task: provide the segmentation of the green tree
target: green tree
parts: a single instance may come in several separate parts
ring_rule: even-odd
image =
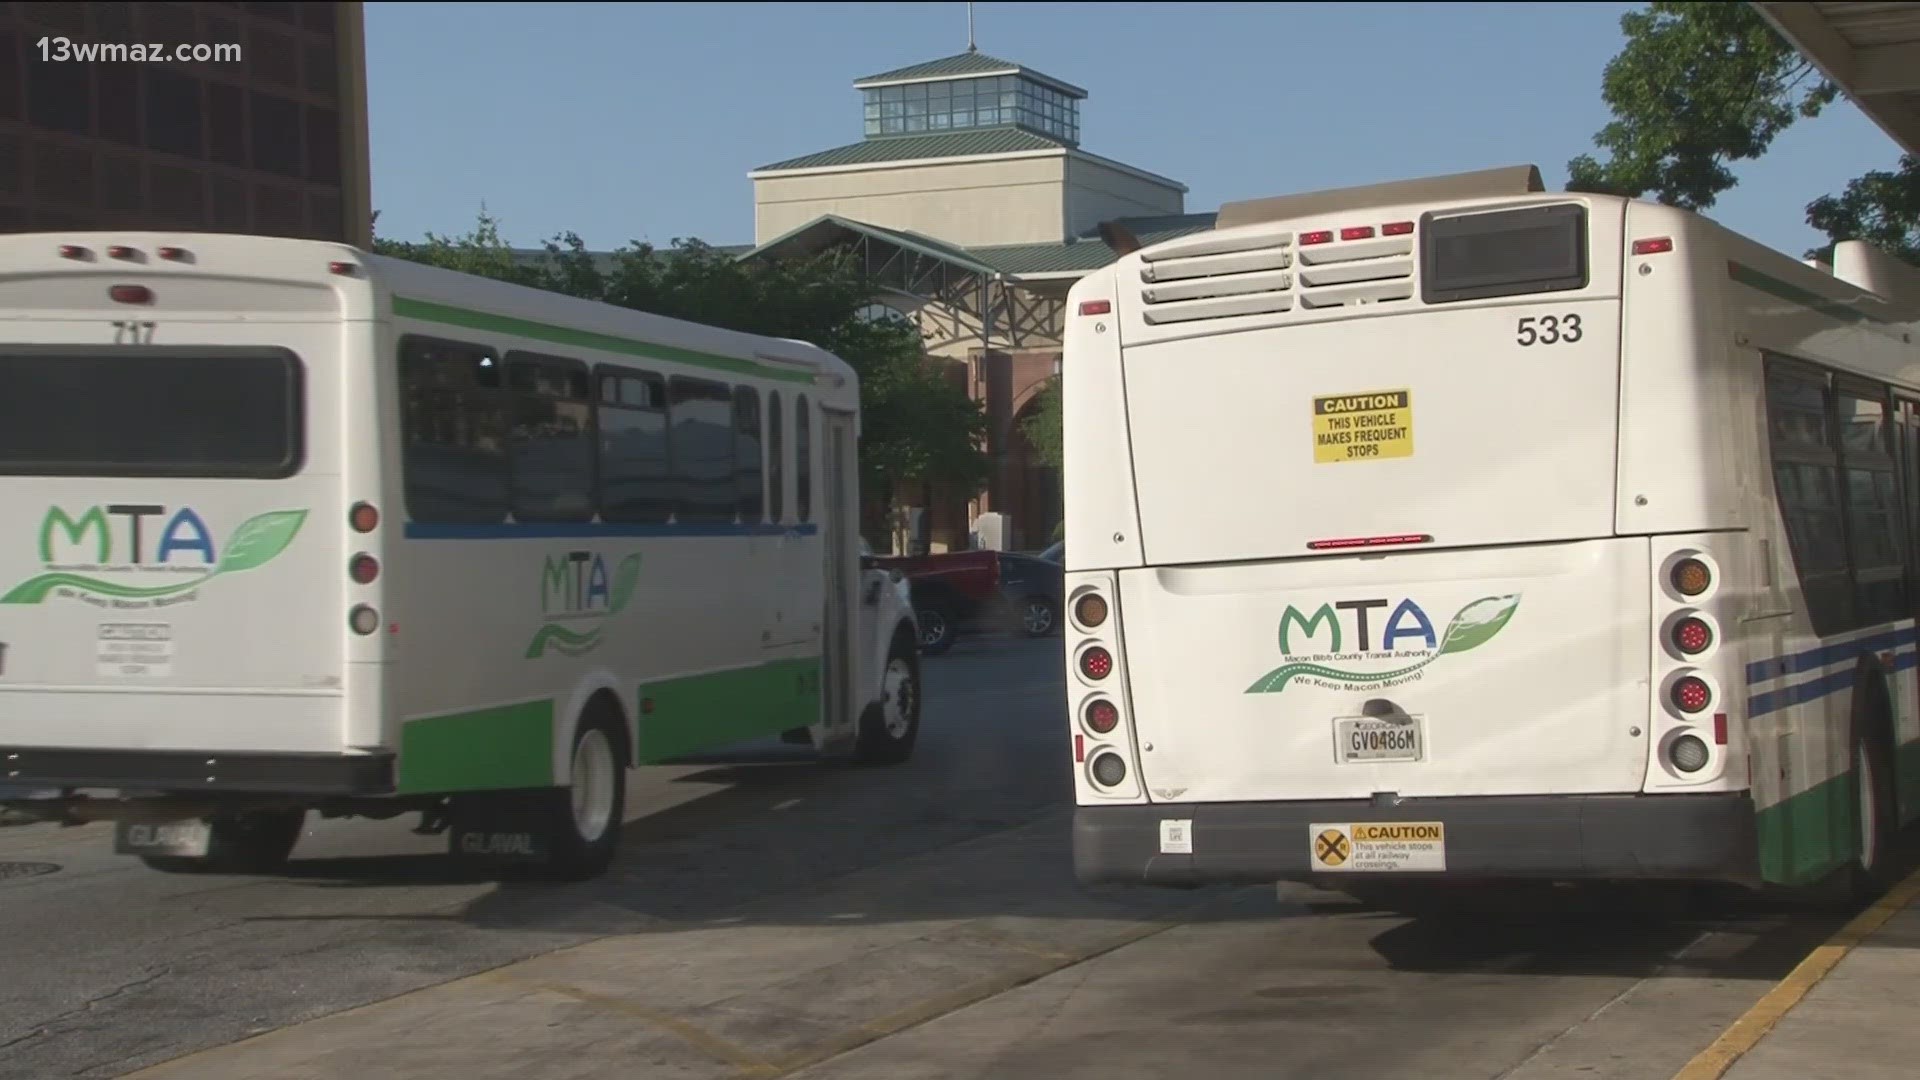
[[[1022,430],[1044,463],[1055,468],[1063,467],[1063,407],[1061,375],[1052,377],[1044,388],[1034,399],[1032,414],[1022,422]]]
[[[1817,117],[1839,95],[1837,90],[1747,3],[1655,3],[1621,18],[1626,44],[1604,70],[1601,92],[1614,117],[1593,140],[1608,156],[1604,163],[1586,154],[1569,161],[1569,190],[1654,198],[1663,203],[1697,211],[1710,208],[1721,194],[1738,184],[1730,163],[1759,158],[1795,121]],[[1804,254],[1829,259],[1834,242],[1861,239],[1914,262],[1920,254],[1920,160],[1904,154],[1897,171],[1873,171],[1849,182],[1841,194],[1821,196],[1806,205],[1807,224],[1829,237],[1829,242]]]
[[[917,331],[909,324],[872,322],[859,314],[874,292],[845,253],[830,251],[801,261],[741,260],[696,240],[677,240],[665,251],[637,241],[604,256],[591,253],[577,234],[567,233],[546,242],[538,252],[517,252],[501,238],[498,221],[483,210],[473,232],[457,237],[428,236],[423,244],[375,240],[378,253],[727,329],[808,341],[837,355],[854,368],[862,386],[862,493],[885,504],[896,484],[951,484],[976,491],[988,476],[988,460],[981,448],[987,427],[984,409],[926,359]]]

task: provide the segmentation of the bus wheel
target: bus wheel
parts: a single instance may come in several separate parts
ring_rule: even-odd
[[[1855,899],[1865,901],[1876,898],[1891,887],[1897,814],[1893,807],[1894,792],[1888,760],[1883,741],[1873,736],[1870,726],[1856,724],[1853,736],[1851,760],[1856,792],[1856,841],[1858,856],[1850,871],[1850,891]]]
[[[626,774],[623,723],[615,710],[590,709],[583,718],[574,738],[570,786],[550,793],[548,807],[548,856],[539,875],[552,880],[575,881],[594,877],[608,869],[616,853],[623,824]]]
[[[271,873],[284,867],[303,831],[306,814],[304,808],[217,815],[211,819],[208,853],[203,857],[161,856],[142,856],[142,861],[151,869],[171,873]]]
[[[899,764],[912,755],[920,724],[921,703],[919,662],[914,647],[903,632],[892,644],[884,672],[880,700],[869,704],[860,717],[856,762],[865,765]]]

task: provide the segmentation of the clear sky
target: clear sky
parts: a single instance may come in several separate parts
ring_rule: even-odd
[[[466,231],[484,201],[512,243],[530,246],[565,229],[596,248],[693,236],[716,244],[752,242],[751,168],[861,139],[861,106],[853,79],[965,49],[965,3],[370,3],[366,5],[373,193],[381,235],[401,239]],[[1537,163],[1551,189],[1565,184],[1565,165],[1608,119],[1599,93],[1603,66],[1621,45],[1618,15],[1639,5],[1608,3],[1506,4],[999,3],[975,4],[979,48],[1083,87],[1082,148],[1186,183],[1188,211],[1215,210],[1223,201],[1511,164]],[[1797,256],[1821,238],[1804,224],[1804,204],[1870,168],[1894,168],[1899,153],[1891,141],[1844,100],[1820,118],[1795,125],[1760,162],[1736,165],[1741,181],[1710,213],[1729,226]]]

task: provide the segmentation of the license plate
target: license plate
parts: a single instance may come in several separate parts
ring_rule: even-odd
[[[1424,761],[1424,717],[1407,717],[1412,722],[1393,722],[1371,717],[1351,717],[1335,719],[1336,759],[1341,763],[1402,761],[1415,762]]]
[[[211,825],[199,819],[167,822],[121,822],[116,825],[115,849],[118,854],[200,858],[208,854],[211,836]]]

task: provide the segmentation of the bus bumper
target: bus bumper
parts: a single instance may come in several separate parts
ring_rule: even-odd
[[[1340,882],[1399,880],[1681,881],[1761,885],[1755,808],[1747,792],[1696,794],[1422,798],[1385,805],[1356,801],[1080,806],[1076,812],[1072,839],[1076,876],[1082,884],[1118,883],[1175,886],[1312,881],[1338,888]],[[1422,841],[1412,855],[1377,843],[1356,858],[1353,825],[1439,824],[1443,841]],[[1347,830],[1327,855],[1338,867],[1316,859],[1315,851],[1330,827]]]
[[[170,794],[212,792],[243,794],[321,796],[383,795],[394,792],[394,756],[390,751],[350,754],[338,753],[121,750],[0,746],[0,780],[25,788],[83,788],[151,791]]]

